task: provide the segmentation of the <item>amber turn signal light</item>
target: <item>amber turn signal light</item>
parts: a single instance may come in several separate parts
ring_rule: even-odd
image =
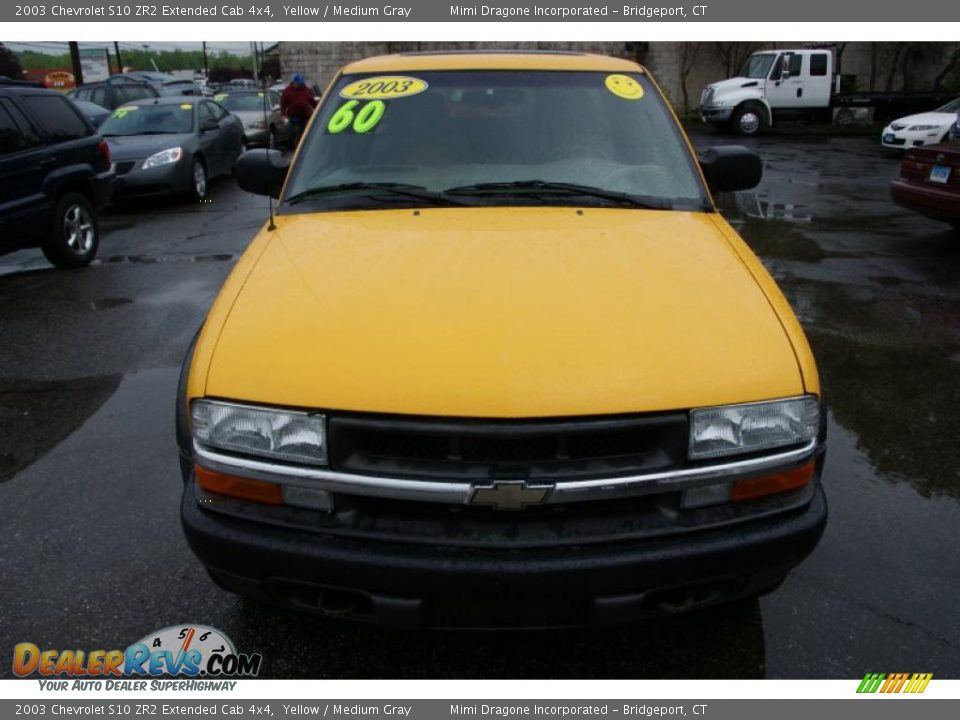
[[[283,503],[281,486],[277,484],[219,473],[197,465],[195,470],[198,483],[200,487],[212,493],[266,504],[279,505]]]
[[[733,502],[749,500],[797,489],[806,486],[812,478],[815,470],[815,461],[811,461],[805,465],[791,470],[769,475],[735,482],[732,486],[730,500]]]

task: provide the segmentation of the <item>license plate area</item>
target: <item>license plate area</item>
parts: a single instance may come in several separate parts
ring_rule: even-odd
[[[928,178],[931,183],[946,184],[950,177],[952,168],[948,166],[934,165],[932,167]]]

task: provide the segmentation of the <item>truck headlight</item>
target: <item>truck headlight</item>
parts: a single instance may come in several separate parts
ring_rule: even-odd
[[[182,147],[175,147],[161,151],[150,156],[143,162],[142,169],[148,169],[174,163],[180,160],[183,155]]]
[[[277,460],[324,466],[327,462],[325,418],[322,414],[273,409],[207,400],[195,400],[192,405],[192,429],[195,440],[202,445],[227,451]]]
[[[690,419],[689,459],[696,460],[756,452],[791,445],[808,443],[817,437],[820,424],[820,407],[818,399],[813,395],[772,401],[697,409],[692,411]]]

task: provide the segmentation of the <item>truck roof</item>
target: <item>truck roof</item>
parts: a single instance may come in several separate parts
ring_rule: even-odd
[[[343,74],[355,74],[373,72],[383,72],[441,70],[537,70],[560,71],[644,72],[643,67],[633,61],[600,55],[574,52],[511,51],[429,52],[405,53],[371,57],[348,64],[343,70]]]

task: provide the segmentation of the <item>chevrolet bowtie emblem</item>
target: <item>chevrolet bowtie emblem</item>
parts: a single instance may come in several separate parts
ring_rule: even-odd
[[[539,504],[545,501],[554,487],[550,485],[531,485],[521,480],[514,481],[495,481],[492,485],[475,487],[469,501],[470,505],[480,505],[489,506],[496,510],[520,510],[528,505]]]

